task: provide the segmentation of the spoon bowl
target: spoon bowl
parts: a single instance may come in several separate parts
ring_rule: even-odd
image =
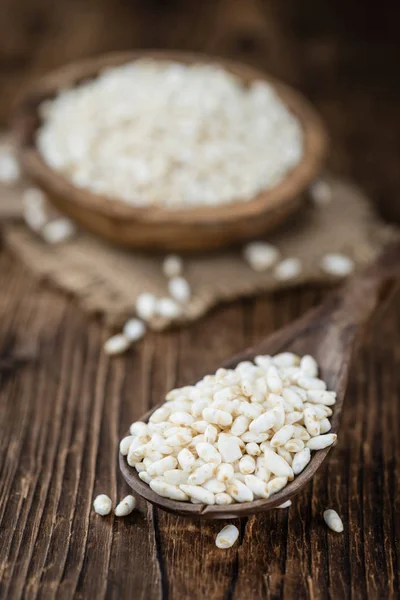
[[[330,420],[332,426],[330,432],[338,434],[346,390],[351,357],[361,333],[365,326],[387,298],[400,274],[400,245],[396,245],[386,251],[375,264],[363,273],[352,278],[342,289],[332,293],[322,305],[310,311],[306,315],[225,363],[224,367],[233,368],[241,361],[252,360],[258,355],[268,354],[272,355],[286,351],[301,355],[310,354],[316,359],[320,368],[319,377],[325,381],[329,390],[336,391],[337,397]],[[279,492],[267,499],[261,499],[250,502],[227,505],[206,505],[171,500],[160,496],[138,477],[136,470],[128,465],[126,457],[120,454],[119,458],[121,471],[125,479],[135,492],[160,508],[183,516],[216,519],[238,518],[266,511],[282,504],[296,494],[309,482],[328,454],[331,447],[313,452],[308,466]],[[138,419],[146,422],[158,405]]]
[[[144,51],[131,53],[113,53],[67,66],[44,77],[29,89],[19,105],[14,124],[21,162],[27,175],[46,192],[49,199],[60,212],[64,213],[86,229],[118,245],[149,250],[189,251],[214,249],[257,236],[274,229],[301,206],[306,188],[319,173],[327,149],[327,138],[324,127],[314,109],[303,97],[288,86],[255,69],[232,61],[208,57],[204,55],[162,51]],[[42,102],[55,96],[60,90],[73,87],[84,81],[93,79],[106,68],[117,66],[143,58],[178,61],[185,64],[212,63],[219,65],[235,75],[246,85],[256,80],[266,81],[272,85],[283,103],[297,118],[303,130],[304,152],[302,159],[278,184],[247,201],[217,206],[208,206],[180,209],[170,209],[159,207],[135,207],[116,199],[111,199],[78,187],[45,163],[35,144],[35,132],[40,125],[39,106]]]

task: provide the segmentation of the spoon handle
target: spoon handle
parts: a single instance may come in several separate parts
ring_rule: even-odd
[[[368,323],[377,311],[381,309],[393,292],[395,287],[400,280],[400,241],[388,246],[372,265],[359,274],[350,279],[348,283],[327,301],[328,306],[332,301],[337,304],[332,313],[337,326],[343,328],[350,328],[355,334],[358,329]]]

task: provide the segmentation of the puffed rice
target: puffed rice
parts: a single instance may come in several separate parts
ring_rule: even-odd
[[[190,300],[191,294],[191,290],[189,284],[186,279],[180,276],[176,276],[171,278],[168,283],[168,290],[172,298],[178,302],[178,303],[185,304]]]
[[[136,302],[136,310],[137,316],[145,321],[150,321],[156,313],[157,301],[156,297],[152,293],[148,292],[143,292],[138,295]]]
[[[136,501],[134,497],[132,495],[128,495],[119,503],[115,509],[115,515],[118,517],[126,516],[130,514],[134,509],[136,505]]]
[[[274,271],[274,277],[280,281],[288,281],[296,278],[300,275],[302,268],[301,261],[296,258],[286,258],[277,265]]]
[[[20,170],[19,165],[15,157],[13,149],[7,144],[0,145],[0,182],[8,184],[16,182],[20,176]]]
[[[30,206],[24,206],[23,211],[23,217],[26,224],[32,231],[36,233],[40,233],[48,221],[47,216],[41,208],[32,205]]]
[[[156,313],[161,317],[173,319],[178,317],[181,315],[182,311],[180,307],[176,301],[171,298],[164,297],[166,298],[161,298],[157,300],[156,307]]]
[[[93,507],[96,513],[102,516],[106,516],[107,515],[111,512],[112,508],[112,502],[110,498],[106,495],[104,494],[99,494],[95,499],[93,503]]]
[[[263,190],[276,186],[299,162],[303,154],[303,133],[300,123],[281,101],[271,85],[261,80],[245,86],[239,78],[217,65],[199,63],[192,65],[146,59],[108,69],[93,80],[82,82],[74,88],[62,90],[54,99],[45,101],[40,108],[42,123],[36,138],[39,150],[47,164],[61,173],[76,185],[114,199],[118,199],[135,206],[163,206],[175,208],[225,204],[251,200]]]
[[[343,532],[344,528],[343,523],[341,519],[336,511],[332,509],[327,509],[323,514],[323,518],[330,529],[334,531],[339,533]]]
[[[251,268],[255,271],[259,272],[264,271],[270,268],[279,260],[280,254],[279,250],[274,246],[265,242],[251,242],[245,246],[243,253],[245,259]]]
[[[58,244],[67,241],[75,234],[76,230],[75,225],[69,219],[65,218],[59,218],[46,223],[42,228],[41,235],[46,243],[51,244]]]
[[[142,320],[135,318],[133,318],[128,320],[125,324],[123,328],[123,334],[126,338],[132,342],[135,342],[141,339],[144,335],[146,331],[146,327]]]
[[[183,262],[181,258],[177,255],[169,255],[164,258],[162,266],[163,271],[164,275],[168,278],[178,277],[182,274],[183,266]]]
[[[324,272],[328,274],[332,275],[336,277],[345,277],[351,274],[355,267],[354,261],[350,258],[342,254],[326,254],[322,259],[321,263],[321,267]]]
[[[311,356],[301,358],[290,353],[283,353],[275,357],[257,357],[255,362],[240,363],[235,369],[219,369],[216,374],[207,376],[195,385],[173,390],[168,393],[165,403],[153,412],[148,423],[138,422],[131,425],[129,436],[121,441],[120,450],[127,458],[128,464],[137,470],[141,479],[150,485],[155,492],[172,499],[209,504],[229,504],[233,502],[250,502],[255,498],[266,498],[277,493],[306,467],[311,458],[311,452],[335,443],[337,434],[326,433],[330,430],[331,405],[336,402],[336,394],[326,389],[326,383],[318,377],[318,365]]]
[[[116,334],[107,340],[104,345],[104,349],[105,353],[111,355],[115,355],[120,354],[124,352],[129,348],[130,344],[130,340],[121,334]]]
[[[216,545],[218,548],[225,549],[229,548],[234,545],[239,535],[239,531],[237,527],[231,524],[224,527],[218,534],[216,540]]]

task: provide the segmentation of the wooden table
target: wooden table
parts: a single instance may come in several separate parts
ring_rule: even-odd
[[[339,442],[322,471],[289,508],[240,521],[240,539],[231,550],[217,550],[214,538],[224,523],[188,521],[153,509],[142,502],[129,518],[100,517],[92,511],[92,500],[99,493],[108,493],[115,501],[129,492],[117,469],[117,442],[129,424],[173,386],[192,381],[235,352],[284,324],[318,302],[323,293],[308,289],[223,306],[187,329],[149,336],[132,353],[110,361],[101,350],[108,333],[99,322],[87,320],[70,299],[34,281],[22,267],[3,251],[0,255],[0,591],[1,599],[34,598],[192,599],[365,599],[400,598],[400,527],[399,390],[400,336],[399,294],[375,324],[354,363]],[[400,203],[394,201],[400,181],[398,136],[400,88],[397,78],[398,18],[388,15],[394,4],[383,0],[383,7],[365,4],[361,15],[358,3],[346,0],[322,4],[314,0],[302,3],[271,1],[166,2],[117,3],[106,0],[82,3],[36,1],[32,3],[3,0],[0,11],[0,79],[2,86],[0,117],[6,118],[14,92],[30,77],[66,60],[102,50],[152,46],[202,49],[238,57],[269,69],[302,89],[315,102],[327,121],[333,140],[331,166],[358,179],[388,217],[400,217]],[[346,529],[340,536],[326,529],[321,517],[327,507],[338,509]]]
[[[398,546],[400,521],[399,470],[399,350],[400,316],[396,299],[375,324],[354,365],[339,442],[320,474],[294,501],[291,509],[281,509],[240,521],[240,541],[230,550],[217,550],[214,538],[225,522],[190,521],[172,516],[144,504],[128,518],[101,517],[92,512],[92,499],[99,493],[107,493],[115,500],[129,492],[117,469],[118,440],[129,424],[173,386],[189,382],[236,351],[287,322],[318,301],[319,293],[306,290],[224,306],[185,330],[147,337],[139,348],[123,357],[109,360],[100,349],[107,332],[97,323],[87,320],[67,298],[40,286],[19,266],[3,255],[0,260],[2,317],[0,325],[1,410],[0,573],[2,598],[73,598],[209,598],[380,598],[399,597],[399,561]],[[345,530],[341,536],[326,529],[321,516],[327,507],[335,507],[344,520]]]

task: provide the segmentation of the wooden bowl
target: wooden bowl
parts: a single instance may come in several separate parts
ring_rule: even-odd
[[[44,77],[29,89],[19,105],[14,123],[21,161],[27,175],[46,192],[50,200],[60,212],[64,213],[88,230],[119,245],[150,250],[171,250],[184,251],[213,249],[259,236],[277,227],[302,204],[304,191],[319,171],[327,149],[327,137],[320,119],[307,101],[291,88],[259,71],[244,65],[223,59],[214,59],[207,56],[177,52],[155,51],[110,54],[69,65]],[[276,186],[261,193],[250,201],[221,206],[184,209],[149,208],[133,207],[119,200],[113,200],[77,187],[46,164],[35,145],[35,132],[40,124],[38,108],[42,101],[55,96],[60,90],[95,77],[105,68],[119,65],[142,58],[153,58],[159,60],[173,60],[188,64],[197,63],[216,63],[237,76],[246,84],[256,79],[266,81],[273,85],[281,100],[298,119],[303,129],[304,141],[304,154],[300,163]]]

